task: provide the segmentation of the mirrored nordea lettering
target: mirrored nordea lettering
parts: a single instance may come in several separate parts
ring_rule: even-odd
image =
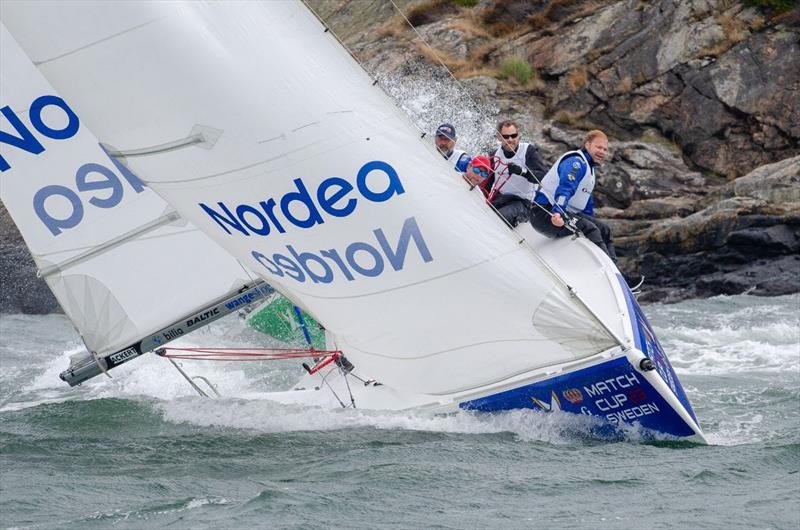
[[[75,169],[74,187],[58,184],[46,185],[34,193],[32,200],[33,208],[37,216],[52,235],[57,236],[64,231],[78,226],[84,217],[86,205],[103,209],[113,208],[121,202],[125,194],[124,181],[137,193],[144,191],[145,185],[123,165],[103,151],[106,157],[100,162],[88,162]],[[40,155],[46,151],[45,140],[66,140],[76,137],[80,128],[80,121],[77,115],[62,98],[52,95],[43,95],[32,101],[27,115],[33,131],[7,106],[0,108],[0,113],[5,118],[1,123],[10,125],[13,132],[0,131],[0,144],[4,144],[32,155]],[[0,154],[0,172],[5,172],[13,169],[8,160]]]

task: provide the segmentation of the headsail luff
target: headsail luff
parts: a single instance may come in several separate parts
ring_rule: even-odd
[[[471,194],[416,129],[299,2],[227,2],[216,4],[192,2],[180,4],[123,4],[111,11],[93,4],[51,5],[60,31],[45,43],[31,36],[43,30],[30,5],[14,5],[13,15],[3,19],[40,68],[102,141],[124,150],[174,142],[200,126],[219,135],[210,150],[192,146],[124,161],[184,217],[298,303],[338,337],[338,347],[367,373],[398,388],[434,394],[467,390],[536,368],[588,356],[613,347],[616,341],[551,276],[476,194]],[[621,322],[606,322],[620,336]]]
[[[182,318],[254,282],[238,262],[180,216],[126,168],[111,159],[79,115],[42,76],[3,24],[0,28],[0,92],[2,112],[0,196],[26,241],[38,268],[90,351],[101,357],[133,345]],[[149,346],[154,347],[175,337],[153,336]],[[13,16],[13,6],[3,5],[2,14]]]

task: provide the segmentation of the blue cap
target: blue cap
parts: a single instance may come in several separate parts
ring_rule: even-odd
[[[445,123],[440,125],[437,129],[435,135],[438,136],[444,136],[452,140],[456,140],[456,130],[452,124]]]

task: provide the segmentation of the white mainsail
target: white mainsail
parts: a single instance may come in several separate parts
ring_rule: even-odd
[[[3,21],[40,70],[99,139],[123,153],[118,158],[203,232],[307,311],[337,337],[337,346],[363,371],[396,388],[431,394],[459,392],[502,380],[533,369],[589,356],[616,346],[615,340],[564,288],[519,240],[453,172],[418,131],[303,5],[293,1],[262,2],[107,3],[4,3]],[[622,335],[622,320],[604,323],[613,334]]]
[[[86,124],[75,112],[68,97],[64,100],[35,67],[3,24],[0,28],[0,113],[0,197],[20,230],[38,268],[92,353],[100,357],[129,347],[182,318],[254,282],[238,262],[180,216],[124,166],[111,159]],[[17,7],[2,3],[3,19]],[[153,348],[171,337],[154,337]],[[139,352],[130,351],[116,360],[123,361]]]

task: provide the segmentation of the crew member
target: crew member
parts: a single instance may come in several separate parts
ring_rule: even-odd
[[[464,174],[464,178],[474,187],[478,187],[485,197],[488,197],[490,187],[493,180],[490,178],[492,174],[491,161],[486,155],[480,155],[473,158],[468,165]]]
[[[565,218],[573,217],[577,228],[589,239],[606,252],[616,262],[616,257],[610,229],[607,225],[597,220],[594,216],[593,203],[591,195],[595,185],[595,167],[602,164],[608,152],[608,138],[601,130],[592,130],[585,135],[582,149],[563,154],[550,169],[542,180],[542,188],[536,193],[535,202],[542,207],[533,207],[531,218],[532,227],[549,237],[564,237],[572,233],[565,225]]]
[[[465,172],[470,161],[471,157],[464,151],[459,149],[455,149],[457,139],[456,134],[456,130],[452,124],[446,123],[439,126],[436,131],[434,140],[437,149],[448,162],[453,165],[454,169],[459,172]]]
[[[519,127],[516,122],[508,120],[498,123],[496,136],[500,144],[493,158],[495,177],[492,193],[492,204],[503,217],[513,226],[529,218],[531,204],[535,196],[538,185],[538,180],[545,176],[546,169],[537,148],[532,143],[520,142]]]

